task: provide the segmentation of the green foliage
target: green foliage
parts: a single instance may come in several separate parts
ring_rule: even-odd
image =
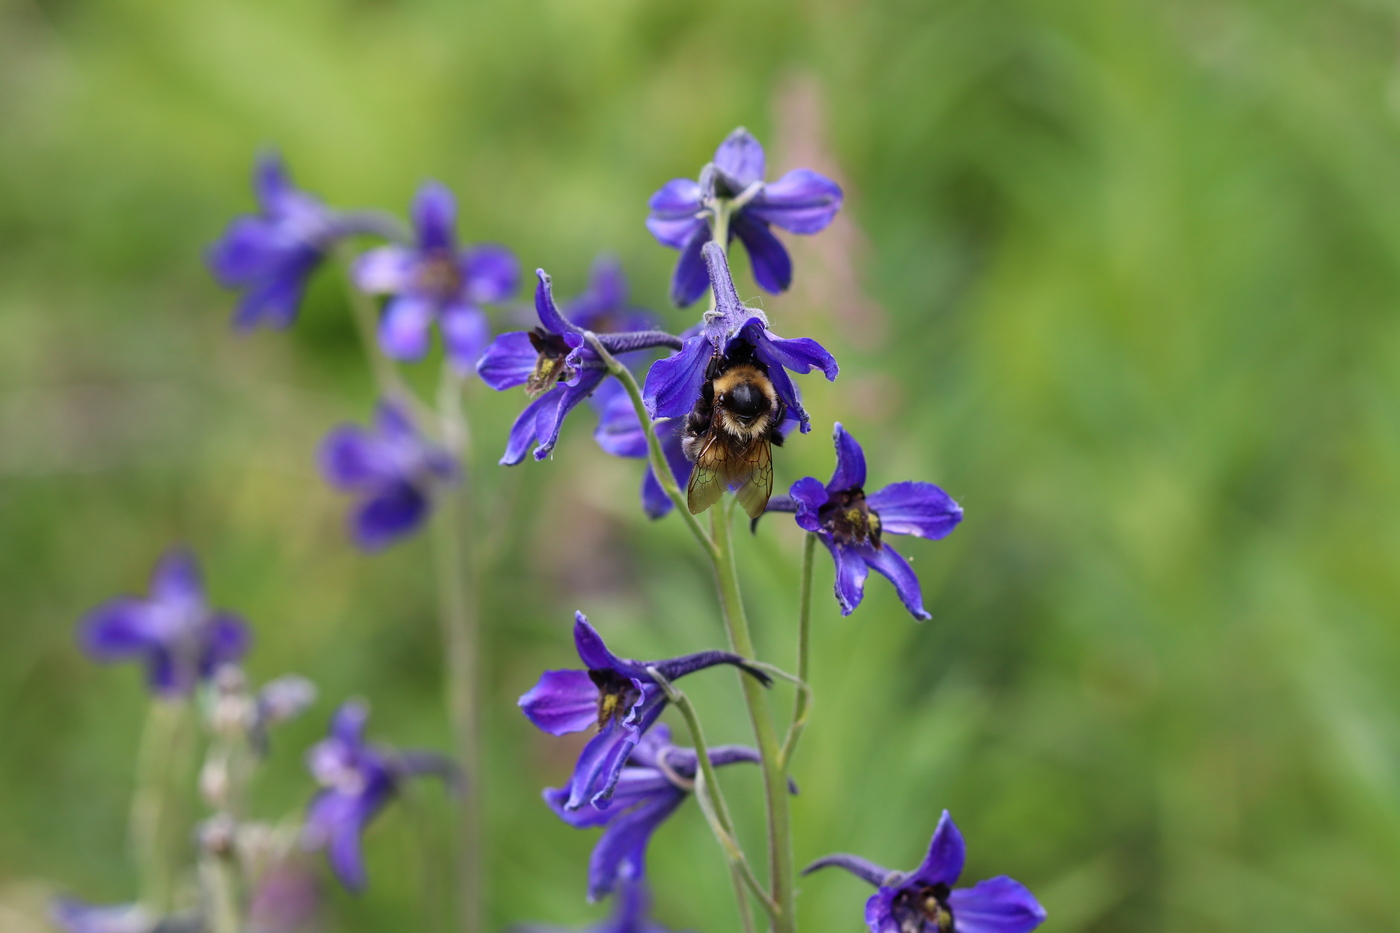
[[[596,251],[621,254],[640,301],[661,308],[673,259],[642,228],[646,197],[667,178],[693,174],[735,124],[755,130],[779,172],[825,154],[850,189],[845,224],[794,246],[797,291],[763,302],[780,334],[819,336],[844,364],[837,384],[803,383],[818,429],[781,452],[779,483],[830,471],[829,421],[841,419],[871,452],[871,485],[912,477],[940,482],[967,508],[967,522],[946,542],[908,545],[935,620],[915,625],[880,578],[855,616],[841,620],[818,562],[813,719],[796,762],[798,862],[838,849],[913,867],[945,806],[969,838],[969,879],[1011,873],[1042,896],[1054,931],[1390,930],[1400,910],[1400,403],[1400,100],[1394,11],[1362,0],[1097,2],[1082,0],[797,2],[329,0],[12,0],[0,6],[0,757],[0,927],[22,924],[37,882],[112,901],[134,893],[122,835],[144,702],[133,670],[98,669],[78,656],[71,631],[82,611],[114,593],[138,589],[163,546],[184,539],[201,553],[217,604],[244,611],[256,624],[255,675],[302,671],[323,687],[314,714],[279,734],[261,805],[269,815],[295,810],[310,791],[298,757],[341,696],[368,697],[376,735],[403,745],[447,745],[428,547],[420,540],[367,560],[342,535],[343,503],[317,481],[311,452],[327,426],[364,415],[372,394],[334,272],[320,277],[293,332],[236,337],[225,327],[231,303],[202,269],[201,251],[231,215],[249,209],[248,168],[259,144],[279,145],[300,182],[337,204],[404,208],[419,180],[436,176],[459,193],[465,237],[504,242],[572,294]],[[493,920],[584,921],[583,866],[592,838],[553,819],[537,790],[565,778],[573,745],[537,735],[513,706],[541,669],[569,663],[572,610],[583,608],[619,650],[649,658],[715,646],[723,638],[706,575],[675,518],[649,525],[635,505],[640,464],[606,459],[577,418],[551,461],[504,470],[493,465],[520,398],[473,393],[477,480],[500,509],[486,603],[489,861]],[[370,893],[336,900],[337,930],[431,929],[422,894],[441,845],[439,796],[425,790],[369,833]],[[661,917],[677,929],[734,929],[726,871],[694,805],[658,833],[653,860]],[[752,616],[765,658],[791,665],[799,537],[781,517],[741,545]],[[865,889],[831,874],[803,882],[803,929],[855,933]],[[687,680],[713,742],[745,740],[743,713],[727,673]],[[739,820],[758,826],[757,770],[728,772]]]

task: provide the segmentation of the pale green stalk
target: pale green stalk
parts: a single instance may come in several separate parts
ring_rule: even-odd
[[[797,677],[803,685],[796,695],[792,720],[785,740],[780,759],[782,768],[786,773],[791,765],[793,754],[805,728],[810,709],[810,690],[806,688],[809,678],[810,646],[810,621],[812,602],[812,583],[815,547],[818,537],[810,532],[805,535],[803,547],[799,596]]]
[[[185,699],[171,700],[156,698],[150,704],[140,746],[136,784],[129,824],[130,839],[140,878],[142,904],[155,916],[162,916],[172,909],[179,849],[184,835],[178,826],[175,780],[177,774],[190,770],[189,702]]]

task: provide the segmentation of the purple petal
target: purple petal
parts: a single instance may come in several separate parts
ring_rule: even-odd
[[[576,333],[578,328],[562,316],[553,298],[551,277],[541,269],[536,269],[537,285],[535,296],[535,302],[537,314],[545,329],[552,333],[561,335]]]
[[[351,531],[356,544],[366,551],[377,551],[412,532],[421,524],[428,512],[428,498],[413,485],[405,481],[388,484],[360,505],[351,515]]]
[[[611,893],[620,881],[635,881],[645,875],[645,850],[652,834],[661,823],[674,812],[685,799],[686,794],[673,788],[671,792],[659,794],[652,800],[626,811],[609,824],[595,846],[589,862],[589,901],[596,901]]]
[[[247,654],[251,644],[251,630],[242,617],[229,613],[218,613],[211,620],[203,655],[200,661],[200,673],[207,677],[223,665],[237,663]]]
[[[955,916],[959,933],[1028,933],[1046,920],[1046,912],[1029,890],[1009,877],[1000,876],[980,882],[971,888],[951,891],[948,901]]]
[[[645,433],[637,417],[629,396],[618,380],[606,380],[591,399],[599,411],[599,421],[594,433],[595,440],[604,451],[614,456],[642,459],[648,457],[648,445]]]
[[[147,685],[152,692],[164,697],[187,696],[195,687],[198,679],[197,660],[188,656],[186,652],[175,653],[164,643],[159,643],[146,655],[146,673]]]
[[[390,357],[399,360],[419,360],[426,354],[429,347],[429,332],[434,313],[434,306],[430,301],[413,295],[399,295],[389,300],[384,310],[379,327],[379,341],[381,349]]]
[[[843,615],[850,615],[862,600],[865,582],[868,575],[867,565],[860,552],[836,543],[824,534],[819,537],[832,554],[835,564],[836,573],[834,590]]]
[[[91,905],[71,897],[57,897],[50,906],[52,920],[67,933],[150,933],[157,928],[157,920],[149,915],[139,904],[106,905]]]
[[[150,592],[154,601],[178,607],[185,611],[195,611],[204,605],[205,595],[202,577],[197,560],[189,549],[182,547],[172,547],[163,553],[153,572],[150,584]]]
[[[679,418],[689,413],[695,402],[699,399],[705,371],[713,352],[711,344],[703,335],[687,339],[680,353],[653,363],[648,371],[644,382],[643,395],[644,401],[653,418]]]
[[[868,506],[878,514],[883,533],[907,534],[937,540],[947,536],[962,520],[963,510],[944,490],[930,483],[909,481],[891,484],[866,497]]]
[[[305,290],[306,279],[323,257],[320,253],[306,251],[287,260],[267,279],[251,286],[235,310],[233,326],[243,332],[259,325],[280,329],[288,328],[294,321]]]
[[[241,287],[276,274],[279,264],[284,260],[288,250],[287,238],[276,226],[262,217],[238,217],[228,225],[223,235],[209,249],[206,259],[212,271],[223,286],[229,288]]]
[[[744,213],[778,226],[793,233],[807,235],[818,233],[828,226],[842,205],[843,194],[839,184],[810,169],[797,169],[787,173],[775,182],[766,184],[762,192],[743,209]]]
[[[745,129],[741,127],[733,131],[720,145],[715,152],[714,161],[716,166],[738,184],[741,189],[757,181],[762,181],[765,173],[765,157],[762,145]]]
[[[341,704],[333,714],[328,732],[333,738],[349,746],[358,746],[363,744],[365,730],[369,716],[368,706],[363,701],[351,700]]]
[[[601,809],[608,807],[608,800],[626,761],[637,741],[638,732],[617,724],[615,720],[610,720],[596,736],[586,745],[577,762],[570,784],[570,793],[565,805],[569,809],[576,809],[589,802]]]
[[[814,368],[820,370],[829,381],[834,381],[839,373],[839,366],[834,357],[813,338],[802,338],[784,339],[767,330],[765,326],[751,318],[742,329],[740,335],[762,349],[765,357],[781,367],[799,374],[807,374]]]
[[[515,293],[519,283],[519,264],[513,253],[506,247],[494,244],[482,244],[466,250],[462,265],[468,295],[474,302],[495,303],[503,301]]]
[[[472,373],[490,338],[490,324],[484,312],[474,305],[453,304],[443,309],[439,322],[448,358],[455,372],[463,376]]]
[[[681,249],[692,236],[697,225],[705,225],[704,220],[698,216],[702,208],[702,192],[699,184],[693,179],[673,179],[652,195],[649,201],[650,214],[646,222],[646,227],[661,244],[676,249]]]
[[[868,545],[861,547],[861,554],[866,564],[888,578],[893,584],[901,600],[909,611],[918,619],[927,620],[932,617],[923,607],[919,580],[906,560],[893,549],[890,544],[886,543],[878,549]]]
[[[509,434],[506,450],[499,462],[501,465],[512,466],[521,462],[531,444],[540,433],[538,424],[542,419],[552,426],[559,405],[564,395],[564,387],[556,387],[530,402],[516,419]]]
[[[829,498],[827,487],[815,478],[806,477],[793,484],[789,493],[797,508],[795,519],[798,525],[808,532],[819,532],[822,526],[818,512],[827,502]]]
[[[616,656],[609,650],[599,634],[582,612],[576,612],[574,629],[573,633],[577,651],[585,666],[590,670],[603,670],[632,671],[636,664]]]
[[[620,309],[626,304],[629,290],[627,281],[620,262],[615,256],[604,255],[596,258],[590,269],[588,293],[598,307],[608,309]]]
[[[731,229],[747,249],[754,278],[763,289],[771,293],[777,293],[787,290],[791,283],[792,275],[791,259],[786,249],[764,222],[752,218],[746,210],[741,210],[731,218]]]
[[[255,163],[253,178],[253,184],[255,195],[261,207],[271,213],[277,213],[283,201],[295,190],[280,154],[269,151],[260,154]]]
[[[531,343],[528,333],[521,331],[498,335],[485,350],[476,365],[477,373],[485,384],[498,391],[523,385],[534,371],[539,355]]]
[[[598,718],[599,691],[585,671],[575,670],[545,671],[536,685],[519,699],[518,706],[536,727],[553,736],[582,731],[596,725]]]
[[[683,489],[688,485],[693,465],[685,455],[681,439],[678,420],[672,419],[658,427],[663,453],[678,487]],[[668,513],[673,506],[671,499],[665,492],[649,464],[643,481],[642,496],[644,512],[654,520]]]
[[[407,409],[395,401],[388,399],[381,399],[375,407],[375,427],[383,439],[402,446],[421,446],[421,438]]]
[[[380,484],[396,475],[393,462],[383,449],[383,442],[358,426],[346,425],[332,430],[322,442],[318,451],[318,461],[322,475],[331,486],[342,490],[351,490]]]
[[[412,284],[418,257],[415,252],[396,244],[373,249],[358,257],[352,267],[352,277],[358,289],[371,293],[400,293],[408,289]]]
[[[947,810],[944,810],[931,841],[928,853],[924,861],[908,880],[931,886],[941,884],[954,885],[963,871],[965,855],[965,846],[961,835]]]
[[[335,791],[325,791],[314,800],[307,817],[307,828],[326,849],[327,857],[333,872],[345,887],[352,892],[362,891],[367,882],[360,840],[361,833],[380,802]]]
[[[881,887],[867,901],[865,909],[865,917],[868,928],[872,933],[903,933],[898,922],[892,916],[892,904],[900,889],[896,887]]]
[[[599,370],[581,371],[578,384],[563,387],[558,406],[552,410],[544,408],[537,422],[537,438],[539,442],[532,454],[536,460],[546,459],[555,447],[563,424],[568,414],[579,404],[590,396],[599,383],[605,378],[606,372]]]
[[[160,644],[159,631],[150,618],[150,610],[146,601],[132,597],[118,597],[102,604],[89,612],[80,625],[79,640],[84,651],[95,660],[105,662],[123,660],[151,651]]]
[[[702,251],[705,244],[711,242],[711,232],[707,222],[700,221],[680,248],[681,253],[673,274],[670,292],[671,302],[680,307],[685,307],[704,294],[709,285],[709,272],[702,257]]]
[[[421,186],[415,197],[412,209],[412,214],[420,251],[424,253],[443,251],[456,253],[455,219],[456,215],[456,201],[450,190],[440,183],[430,181]]]
[[[833,431],[836,454],[836,466],[828,487],[832,492],[859,489],[864,487],[866,480],[866,464],[862,448],[838,421]]]

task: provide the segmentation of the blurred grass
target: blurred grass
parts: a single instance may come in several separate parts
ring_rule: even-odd
[[[255,620],[258,676],[299,670],[322,684],[323,703],[280,736],[262,799],[267,814],[293,811],[310,791],[298,758],[340,696],[368,696],[376,735],[404,745],[445,743],[428,550],[421,540],[365,560],[342,540],[342,505],[313,475],[312,449],[330,423],[364,416],[371,394],[334,272],[319,277],[295,330],[238,339],[226,330],[230,300],[203,272],[201,250],[250,199],[246,173],[258,145],[276,143],[303,184],[338,204],[403,208],[421,179],[435,176],[459,193],[464,236],[502,241],[573,293],[599,250],[621,254],[640,301],[661,308],[673,258],[642,229],[645,199],[666,178],[693,174],[728,130],[744,123],[769,144],[772,173],[825,158],[848,186],[847,224],[794,245],[797,290],[763,302],[780,333],[817,335],[844,364],[836,385],[803,382],[819,428],[783,451],[780,482],[831,469],[825,423],[841,419],[870,449],[872,485],[914,476],[940,482],[967,507],[967,522],[945,543],[908,545],[936,619],[915,626],[879,578],[853,618],[817,603],[814,720],[798,760],[797,858],[850,849],[896,867],[916,864],[941,808],[950,807],[970,840],[968,879],[1009,872],[1042,895],[1053,931],[1390,930],[1400,912],[1400,316],[1400,83],[1397,10],[1370,0],[1124,3],[1059,0],[767,3],[526,0],[493,4],[376,0],[3,0],[0,20],[0,927],[17,929],[48,886],[115,901],[134,892],[122,835],[143,701],[134,671],[95,668],[76,654],[71,628],[85,608],[137,587],[166,543],[187,540],[202,554],[216,601]],[[568,664],[571,610],[582,607],[623,652],[644,658],[700,649],[721,639],[706,579],[676,521],[647,525],[634,507],[638,465],[605,459],[578,418],[552,461],[503,471],[492,464],[519,399],[474,399],[483,498],[515,503],[487,593],[493,918],[583,921],[583,865],[593,837],[558,824],[536,794],[568,772],[568,748],[533,733],[513,705],[541,667]],[[652,862],[662,919],[677,929],[733,929],[726,877],[698,813],[690,806],[656,836]],[[335,901],[338,930],[425,928],[419,819],[391,812],[370,834],[371,892]],[[765,655],[787,664],[796,584],[796,530],[775,520],[744,546],[750,598]],[[804,929],[860,930],[860,883],[823,876],[804,882]],[[715,741],[743,740],[742,715],[725,674],[688,681]],[[735,768],[728,781],[753,826],[757,781]],[[443,804],[428,790],[414,804],[430,818]]]

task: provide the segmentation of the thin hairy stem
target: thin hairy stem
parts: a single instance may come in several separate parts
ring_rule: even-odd
[[[441,629],[447,665],[447,704],[457,762],[471,789],[460,796],[455,841],[455,878],[459,924],[463,933],[478,933],[483,929],[482,828],[478,672],[479,609],[476,599],[479,588],[473,541],[472,489],[468,467],[468,428],[461,406],[461,384],[444,362],[438,402],[441,438],[458,461],[461,477],[454,487],[440,489],[438,507],[441,512],[436,530]]]
[[[734,833],[733,822],[711,759],[698,715],[686,695],[675,687],[653,666],[646,669],[671,701],[685,719],[697,757],[698,771],[695,781],[695,795],[700,806],[739,880],[750,889],[776,923],[778,908],[754,874]],[[738,893],[738,905],[747,930],[752,927],[742,888]]]
[[[610,373],[621,381],[627,391],[647,440],[650,465],[658,481],[696,539],[713,563],[718,555],[714,543],[701,525],[696,516],[691,513],[685,497],[681,492],[663,452],[650,415],[646,408],[639,385],[630,370],[610,353],[596,336],[590,332],[585,336],[607,367]]]
[[[810,532],[805,535],[803,547],[799,596],[797,677],[804,686],[796,694],[792,719],[782,750],[781,763],[785,772],[790,768],[793,755],[807,723],[811,705],[810,692],[808,688],[810,653],[810,621],[812,602],[812,588],[814,557],[817,536]]]
[[[773,919],[774,933],[794,933],[795,881],[791,841],[791,821],[785,773],[782,766],[780,749],[766,693],[756,680],[741,673],[740,679],[760,755],[763,772],[768,820],[769,859],[771,895],[779,910]],[[718,555],[714,565],[722,611],[732,650],[747,658],[756,657],[743,603],[730,530],[732,501],[713,507],[711,514],[711,532]]]
[[[187,700],[153,699],[150,704],[140,746],[136,784],[129,824],[130,841],[140,877],[142,903],[153,915],[160,916],[168,912],[172,905],[179,849],[183,833],[176,825],[179,807],[176,798],[178,777],[190,770],[192,749],[189,732],[191,707]]]

